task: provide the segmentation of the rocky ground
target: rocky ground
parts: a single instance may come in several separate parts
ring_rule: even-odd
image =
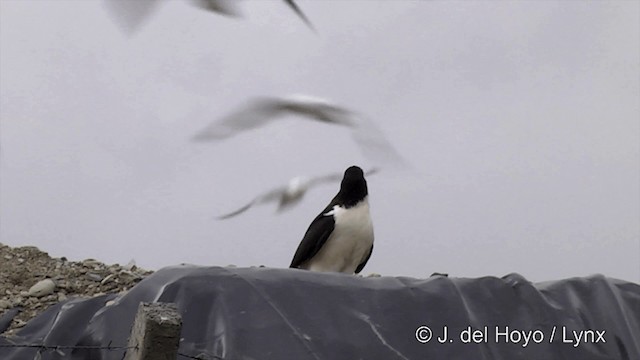
[[[52,258],[46,253],[35,247],[24,247],[12,248],[0,243],[0,317],[8,310],[18,307],[22,309],[14,319],[9,328],[1,335],[10,337],[31,319],[52,305],[71,297],[89,297],[101,295],[108,293],[118,293],[126,291],[153,272],[138,268],[133,264],[122,266],[117,264],[107,265],[92,259],[87,259],[79,262],[69,261],[65,258]]]

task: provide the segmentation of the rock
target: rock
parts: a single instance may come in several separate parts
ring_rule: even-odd
[[[54,281],[50,279],[45,279],[40,281],[31,287],[28,292],[28,296],[40,297],[48,295],[53,293],[56,287],[56,285]]]
[[[93,273],[86,273],[86,277],[91,280],[98,282],[101,282],[103,279],[104,278],[100,275]]]
[[[9,301],[4,299],[0,299],[0,310],[3,310],[8,309],[12,307],[12,303]]]
[[[82,263],[82,265],[88,268],[93,268],[101,264],[100,262],[94,259],[85,259]]]
[[[107,276],[101,281],[101,285],[103,285],[110,281],[110,280],[114,278],[115,275],[113,273]]]
[[[14,319],[22,322],[13,321],[2,336],[14,336],[20,324],[23,324],[56,303],[67,301],[70,297],[89,297],[107,293],[121,294],[152,272],[135,267],[135,262],[131,262],[126,269],[122,266],[115,264],[107,265],[97,260],[89,259],[82,261],[69,261],[66,257],[54,258],[34,247],[19,247],[13,248],[0,243],[0,301],[0,317],[5,311],[5,306],[9,309],[19,307],[23,309]],[[53,291],[37,291],[41,279],[50,289],[53,284]]]
[[[19,306],[23,305],[24,302],[24,298],[20,296],[18,296],[13,299],[13,306]]]

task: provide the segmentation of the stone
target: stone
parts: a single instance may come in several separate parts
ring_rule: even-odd
[[[38,297],[42,297],[53,293],[56,287],[56,285],[54,281],[50,279],[45,279],[40,281],[31,287],[28,292],[28,296]]]
[[[21,328],[25,326],[26,324],[26,322],[20,319],[14,319],[14,327],[17,328]]]
[[[93,273],[86,273],[86,277],[91,280],[98,282],[100,282],[104,279],[103,278],[101,275]]]
[[[0,243],[0,300],[5,300],[0,303],[0,318],[7,309],[2,309],[8,305],[8,310],[17,307],[23,308],[14,319],[26,321],[41,313],[51,306],[59,302],[64,302],[73,297],[79,297],[86,298],[108,293],[121,293],[134,286],[139,281],[151,273],[143,269],[129,265],[129,271],[118,265],[108,265],[94,259],[88,259],[81,261],[69,261],[66,257],[52,258],[45,252],[40,251],[33,247],[24,247],[12,248]],[[53,291],[41,293],[35,289],[30,293],[30,288],[41,280],[50,287],[52,280],[54,287]],[[13,321],[1,336],[14,336],[18,328],[18,322]]]
[[[88,258],[90,259],[84,259],[86,260],[82,261],[82,265],[88,268],[93,268],[96,266],[101,264],[100,262],[94,259]]]
[[[165,303],[140,303],[129,338],[128,346],[135,349],[132,351],[128,351],[124,360],[151,359],[176,359],[178,355],[177,351],[179,346],[182,323],[182,319],[175,304]]]
[[[8,309],[12,307],[12,303],[9,301],[4,299],[0,299],[0,310],[3,310]]]
[[[103,279],[102,278],[101,285],[103,285],[105,284],[114,278],[116,276],[113,274],[111,274],[107,276]]]

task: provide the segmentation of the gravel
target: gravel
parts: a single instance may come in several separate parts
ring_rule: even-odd
[[[31,246],[13,248],[0,243],[0,315],[14,308],[18,307],[22,309],[2,336],[11,336],[31,319],[45,310],[50,306],[72,297],[78,297],[87,298],[112,293],[122,293],[127,291],[152,272],[136,267],[133,262],[123,266],[117,264],[108,265],[93,259],[87,259],[79,262],[69,261],[64,257],[60,258],[52,258],[45,252]]]

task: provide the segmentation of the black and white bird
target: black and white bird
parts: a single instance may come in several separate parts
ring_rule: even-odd
[[[271,202],[278,202],[277,212],[279,212],[289,208],[294,205],[300,202],[308,190],[316,186],[327,183],[336,182],[340,180],[343,174],[338,173],[332,173],[327,175],[313,177],[297,176],[293,178],[285,185],[277,187],[262,194],[257,196],[247,204],[231,212],[218,217],[219,220],[227,219],[238,215],[246,211],[254,205],[270,203]],[[378,172],[378,168],[374,168],[366,172],[367,176]]]
[[[321,98],[298,94],[282,97],[264,97],[251,99],[246,105],[234,112],[209,125],[194,135],[192,141],[213,141],[225,139],[246,131],[261,127],[271,122],[285,118],[285,115],[296,115],[300,117],[324,123],[333,124],[351,129],[352,136],[364,156],[375,162],[388,165],[405,163],[401,157],[374,123],[361,114],[354,111]]]
[[[351,166],[345,171],[338,194],[332,200],[326,208],[313,220],[298,247],[289,267],[324,272],[359,273],[364,267],[372,254],[374,239],[374,233],[369,208],[367,183],[362,169],[356,166]]]

